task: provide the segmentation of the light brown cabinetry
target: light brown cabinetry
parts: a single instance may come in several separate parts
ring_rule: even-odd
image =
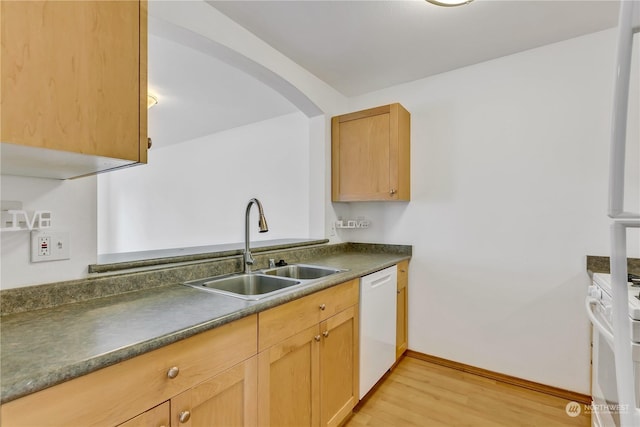
[[[332,201],[410,201],[410,113],[399,103],[388,105],[338,116],[332,118]]]
[[[73,177],[138,163],[147,163],[147,0],[99,1],[37,1],[0,1],[1,39],[1,106],[2,173],[7,174],[60,178]]]
[[[338,426],[358,402],[358,309],[359,281],[356,279],[266,311],[259,314],[259,362],[258,423],[262,426]]]
[[[397,266],[397,304],[396,335],[396,360],[398,360],[406,351],[408,347],[408,266],[408,261],[401,261]]]
[[[322,338],[320,344],[320,367],[321,371],[320,380],[321,426],[326,427],[336,427],[347,417],[358,402],[359,368],[359,328],[358,305],[354,305],[321,323],[320,328]]]
[[[255,356],[214,377],[199,384],[171,399],[171,425],[179,427],[209,427],[244,426],[249,427],[257,425],[257,356]]]
[[[118,425],[118,427],[170,427],[170,404],[168,401],[137,416],[130,420]]]
[[[255,355],[257,350],[257,316],[254,315],[197,335],[148,353],[7,403],[0,407],[0,419],[4,427],[21,426],[70,426],[117,425],[138,416],[162,403],[171,399],[190,389],[195,389],[194,401],[201,401],[203,392],[215,391],[215,386],[209,389],[198,386]]]

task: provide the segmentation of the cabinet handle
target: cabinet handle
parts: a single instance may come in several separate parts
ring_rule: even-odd
[[[148,149],[151,149],[153,143],[151,138],[149,136],[148,138]]]
[[[326,309],[326,305],[325,304],[321,304],[319,307],[320,310],[324,311]]]
[[[322,335],[326,338],[329,336],[329,331],[327,330],[325,331],[324,331]]]
[[[321,338],[320,335],[316,335],[314,338],[316,342],[317,341],[319,342]]]
[[[406,270],[402,269],[401,268],[401,273],[406,273]]]
[[[179,373],[179,368],[176,366],[172,367],[167,371],[167,376],[169,379],[173,379],[177,377]]]
[[[185,423],[189,421],[190,417],[190,412],[188,411],[182,411],[179,415],[179,422],[181,423]]]
[[[397,294],[400,294],[401,292],[401,290],[397,290]]]
[[[391,189],[390,192],[391,196],[392,195],[396,194],[397,190],[395,189]]]

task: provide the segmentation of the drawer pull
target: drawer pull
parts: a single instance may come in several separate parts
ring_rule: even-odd
[[[324,311],[326,309],[326,305],[324,304],[322,304],[319,306],[320,310]]]
[[[329,331],[327,330],[323,332],[323,335],[326,339],[329,335]]]
[[[317,335],[314,337],[315,341],[319,342],[321,338],[321,336],[319,335]]]
[[[189,421],[190,417],[190,412],[188,411],[182,411],[179,415],[179,422],[181,423],[185,423]]]
[[[174,366],[169,369],[167,373],[167,377],[170,379],[173,379],[177,377],[179,373],[179,368],[176,366]]]

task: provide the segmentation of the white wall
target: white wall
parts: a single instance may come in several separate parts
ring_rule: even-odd
[[[66,231],[70,232],[70,260],[65,260],[30,264],[30,235],[28,231],[4,232],[0,235],[1,245],[1,277],[0,288],[5,289],[36,284],[81,278],[87,275],[87,265],[96,263],[96,177],[89,177],[67,181],[9,176],[3,175],[1,179],[1,200],[14,200],[23,202],[23,209],[32,213],[36,210],[52,210],[52,230]]]
[[[371,230],[338,230],[344,240],[413,244],[414,250],[410,268],[409,347],[417,351],[583,393],[589,393],[589,323],[582,307],[589,279],[585,269],[585,254],[608,255],[607,182],[609,124],[611,108],[615,33],[607,31],[555,44],[351,99],[350,111],[400,101],[412,113],[412,199],[410,203],[368,203],[334,204],[336,213],[345,217],[363,215],[372,220]],[[637,164],[636,160],[629,193],[639,198]],[[640,239],[635,239],[630,256],[638,256]],[[635,138],[637,142],[637,95],[635,111]]]
[[[150,150],[148,165],[123,170],[98,176],[98,229],[99,253],[125,252],[169,248],[219,244],[243,241],[246,203],[255,196],[262,202],[270,229],[268,233],[257,233],[257,209],[252,209],[251,240],[309,237],[309,119],[301,113],[294,113],[155,150]]]

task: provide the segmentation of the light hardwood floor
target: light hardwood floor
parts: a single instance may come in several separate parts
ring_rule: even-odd
[[[433,427],[467,426],[472,427],[513,427],[590,426],[590,416],[584,413],[584,405],[580,405],[582,411],[580,415],[574,418],[567,415],[565,408],[569,401],[519,387],[499,382],[406,356],[364,400],[355,410],[355,414],[346,422],[345,427],[359,427],[363,426],[378,427],[402,427],[406,426]]]

